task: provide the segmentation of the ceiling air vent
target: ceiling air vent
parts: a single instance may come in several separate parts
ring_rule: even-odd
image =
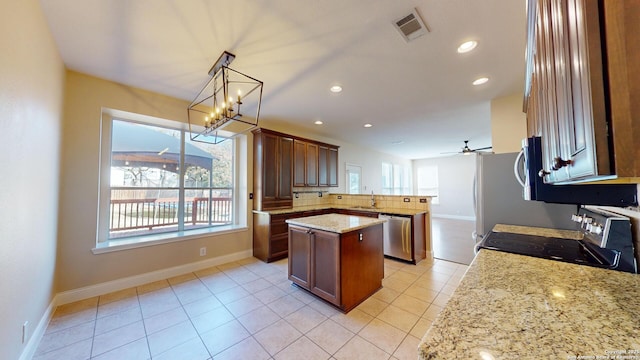
[[[416,9],[414,9],[411,13],[398,19],[394,21],[394,25],[400,33],[406,42],[411,41],[425,34],[429,30],[420,17]]]

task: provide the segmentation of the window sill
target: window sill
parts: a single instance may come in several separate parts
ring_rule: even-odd
[[[179,232],[160,234],[149,235],[125,239],[111,240],[100,242],[96,247],[91,250],[93,254],[100,254],[139,248],[153,246],[170,243],[207,237],[214,235],[221,235],[245,231],[249,228],[243,225],[230,225],[213,228],[206,228]]]

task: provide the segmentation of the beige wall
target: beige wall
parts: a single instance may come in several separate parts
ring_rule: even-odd
[[[521,140],[527,137],[526,114],[522,111],[523,95],[520,93],[519,93],[491,100],[491,118],[492,140],[493,152],[498,153],[520,152],[521,148]]]
[[[140,248],[93,255],[91,249],[95,247],[96,241],[101,108],[109,108],[172,120],[186,122],[188,102],[74,72],[68,70],[66,81],[64,115],[60,200],[60,216],[58,266],[58,291],[66,291],[118,279],[248,250],[251,246],[250,231],[208,237]],[[207,256],[199,257],[199,247],[207,246]],[[251,186],[243,180],[244,186]]]
[[[473,205],[473,184],[476,168],[476,154],[471,155],[457,155],[445,157],[421,159],[413,161],[414,174],[414,187],[417,191],[417,169],[422,166],[438,166],[438,178],[439,192],[438,197],[439,203],[431,205],[432,215],[436,217],[454,218],[466,220],[475,220],[475,211]]]
[[[3,359],[18,359],[26,346],[21,342],[23,322],[29,321],[29,329],[33,332],[55,294],[54,274],[56,253],[56,236],[58,199],[61,114],[62,110],[64,78],[64,66],[48,29],[38,0],[0,1],[0,103],[0,200],[0,292],[0,347]]]

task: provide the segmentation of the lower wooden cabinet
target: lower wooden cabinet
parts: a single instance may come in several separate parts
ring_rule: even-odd
[[[254,213],[253,236],[253,256],[265,262],[270,262],[288,257],[288,225],[285,220],[292,217],[292,214],[280,214],[272,215],[268,213]]]
[[[350,310],[381,288],[384,274],[384,262],[382,238],[382,223],[362,229],[341,234],[289,225],[289,279],[294,283],[346,312]]]
[[[265,262],[270,262],[288,257],[288,225],[285,221],[288,219],[332,213],[332,209],[323,209],[321,210],[311,210],[287,213],[279,214],[271,214],[267,212],[256,212],[253,216],[253,256]]]

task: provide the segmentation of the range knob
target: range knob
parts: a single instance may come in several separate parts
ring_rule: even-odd
[[[582,222],[582,216],[576,214],[572,214],[571,219],[572,221],[580,223]]]
[[[598,235],[602,234],[603,230],[603,229],[602,225],[594,225],[596,226],[592,226],[592,232]]]
[[[591,224],[593,222],[593,218],[587,217],[589,216],[584,216],[583,218],[583,222],[587,224]]]

